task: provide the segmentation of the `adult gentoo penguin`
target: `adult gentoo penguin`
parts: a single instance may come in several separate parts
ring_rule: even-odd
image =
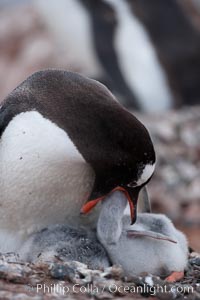
[[[95,211],[87,215],[80,215],[80,210],[87,212],[104,196],[114,190],[119,189],[125,192],[131,207],[132,222],[135,222],[137,200],[140,189],[150,180],[154,170],[155,154],[152,142],[147,130],[137,119],[119,104],[109,90],[104,86],[96,81],[84,77],[78,74],[59,70],[45,70],[33,74],[17,87],[4,101],[0,110],[0,188],[1,192],[0,205],[0,251],[13,251],[17,249],[23,239],[29,234],[41,229],[50,224],[65,223],[77,226],[86,224],[95,227],[96,216]],[[82,208],[83,204],[90,200],[94,200],[89,202]]]
[[[159,112],[185,105],[192,105],[199,104],[200,94],[200,42],[199,30],[192,24],[189,11],[197,12],[192,1],[160,0],[149,1],[145,0],[58,0],[35,0],[34,4],[41,15],[43,21],[54,37],[59,49],[68,55],[66,61],[70,62],[69,68],[73,66],[89,77],[97,78],[107,84],[119,98],[123,105],[147,112]]]

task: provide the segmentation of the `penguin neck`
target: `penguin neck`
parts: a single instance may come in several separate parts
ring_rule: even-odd
[[[127,202],[126,196],[121,192],[117,191],[115,192],[114,192],[110,195],[104,200],[103,199],[102,207],[98,221],[97,228],[97,233],[100,240],[104,245],[111,244],[115,244],[119,240],[122,230],[122,219]]]

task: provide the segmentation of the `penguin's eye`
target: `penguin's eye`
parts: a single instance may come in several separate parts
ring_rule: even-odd
[[[126,185],[129,187],[136,187],[137,186],[137,182],[133,181],[134,182],[130,182],[129,184]]]

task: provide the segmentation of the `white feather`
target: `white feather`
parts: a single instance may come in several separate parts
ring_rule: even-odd
[[[142,173],[139,178],[137,182],[138,187],[139,186],[146,182],[152,175],[155,169],[155,164],[151,165],[152,164],[147,164],[142,171]]]
[[[80,222],[89,221],[88,215],[80,217],[79,213],[82,205],[86,200],[92,188],[94,180],[94,173],[91,168],[85,161],[65,131],[60,128],[50,121],[46,119],[36,111],[31,111],[18,114],[8,125],[4,132],[0,141],[0,189],[1,193],[0,204],[0,227],[4,236],[4,231],[9,232],[11,237],[16,234],[23,237],[50,224],[63,223],[67,222],[77,226]]]
[[[116,13],[118,22],[115,38],[115,47],[118,54],[118,59],[121,70],[126,81],[139,100],[142,107],[145,111],[154,112],[164,110],[170,107],[172,102],[172,97],[165,74],[158,60],[156,52],[148,35],[148,34],[143,25],[132,12],[127,2],[123,0],[103,0],[112,5]]]
[[[92,37],[93,36],[92,31],[90,15],[83,5],[79,1],[75,0],[47,0],[35,0],[34,3],[38,9],[45,23],[54,35],[55,39],[62,50],[67,54],[68,62],[70,62],[69,69],[76,68],[88,76],[92,77],[97,78],[102,75],[102,70],[95,53]]]

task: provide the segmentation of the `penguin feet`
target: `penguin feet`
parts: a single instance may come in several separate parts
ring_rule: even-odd
[[[166,281],[171,283],[181,280],[184,276],[184,271],[179,271],[181,272],[175,271],[173,272],[172,272],[169,276],[165,278]]]

